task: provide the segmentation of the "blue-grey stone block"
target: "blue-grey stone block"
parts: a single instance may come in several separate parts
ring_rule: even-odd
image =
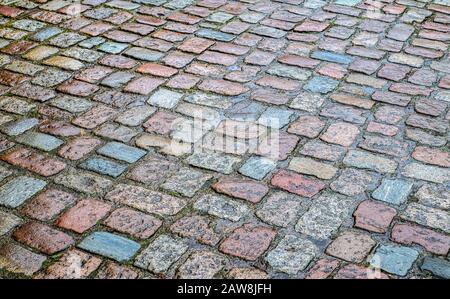
[[[15,178],[7,183],[0,187],[0,205],[2,205],[11,208],[15,208],[19,206],[28,199],[40,191],[45,187],[47,183],[45,181],[25,176]]]
[[[127,166],[107,159],[99,157],[92,157],[80,164],[80,167],[89,170],[102,174],[108,175],[115,178],[119,176],[126,170]]]
[[[17,141],[26,145],[45,151],[49,151],[53,150],[57,148],[65,142],[62,140],[47,134],[36,132],[27,132],[17,138]]]
[[[118,142],[109,142],[99,149],[97,151],[98,153],[108,157],[123,161],[130,163],[133,163],[137,161],[146,154],[146,151]]]
[[[257,180],[261,180],[270,172],[276,167],[276,163],[273,161],[267,158],[263,157],[250,157],[245,163],[239,170],[240,173],[246,176]]]
[[[196,35],[202,37],[211,39],[219,41],[227,42],[232,41],[235,37],[234,35],[221,32],[209,29],[201,29],[196,32]]]
[[[430,271],[431,272],[435,275],[442,278],[446,279],[450,279],[450,262],[442,259],[429,257],[426,257],[421,267],[422,270]]]
[[[122,262],[126,261],[132,258],[140,248],[140,245],[136,242],[118,235],[106,232],[94,232],[83,240],[78,246],[80,248],[88,251],[94,253],[111,258],[117,261]]]
[[[128,47],[128,44],[123,43],[111,42],[106,42],[102,44],[97,48],[101,51],[112,54],[118,54]]]
[[[1,132],[2,132],[10,136],[16,136],[21,134],[32,128],[37,125],[38,125],[39,121],[38,119],[34,118],[27,118],[25,119],[21,119],[16,121],[10,122],[4,125],[0,128]]]
[[[323,51],[316,51],[312,53],[311,57],[314,58],[326,61],[331,62],[342,64],[350,64],[353,60],[354,59],[350,56],[331,52]]]
[[[38,32],[31,37],[31,39],[36,41],[41,42],[46,40],[50,38],[55,36],[60,33],[64,31],[63,30],[57,27],[48,27]]]
[[[395,179],[394,180],[388,179],[384,179],[379,187],[372,193],[372,197],[378,200],[398,205],[406,201],[408,196],[412,189],[413,183],[408,182],[403,180]]]
[[[370,260],[370,264],[375,268],[379,268],[389,273],[396,274],[396,275],[405,276],[417,258],[419,254],[416,250],[406,247],[401,246],[385,245],[381,245]]]
[[[339,81],[332,79],[328,77],[321,76],[317,76],[310,79],[304,87],[304,89],[308,90],[315,93],[324,93],[322,94],[328,93],[332,91],[338,86],[339,82]]]

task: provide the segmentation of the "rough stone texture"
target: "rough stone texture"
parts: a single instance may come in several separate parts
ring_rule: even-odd
[[[347,231],[342,234],[335,239],[327,248],[326,253],[330,255],[344,260],[349,262],[358,263],[362,262],[376,243],[369,235],[351,231]]]
[[[219,249],[223,253],[232,255],[247,260],[254,261],[267,250],[270,244],[276,235],[275,231],[266,227],[256,226],[249,224],[243,226],[234,230],[232,234],[221,243]]]
[[[2,1],[0,12],[0,221],[1,246],[15,244],[1,256],[0,278],[31,276],[39,278],[173,278],[193,277],[222,278],[388,278],[385,271],[369,267],[371,251],[365,261],[354,248],[368,249],[355,236],[344,251],[331,247],[336,258],[327,258],[327,246],[345,247],[340,236],[357,231],[382,244],[389,240],[407,248],[420,250],[421,258],[414,261],[405,278],[445,277],[448,242],[450,159],[447,143],[449,138],[450,66],[448,60],[449,12],[447,0],[303,0],[226,1],[222,0],[136,0],[30,1]],[[70,234],[73,246],[60,248],[47,262],[37,252],[53,238],[49,231]],[[310,241],[318,248],[312,259],[302,252],[301,242],[291,248],[280,240],[293,236]],[[49,228],[23,237],[25,248],[13,236],[29,223],[37,223]],[[138,268],[134,241],[151,251]],[[151,247],[163,235],[177,254],[164,257],[164,242]],[[386,258],[389,277],[400,277],[395,259]],[[72,248],[83,243],[93,254]],[[231,235],[244,236],[245,241],[230,242]],[[242,229],[243,224],[251,224],[258,229]],[[272,265],[265,259],[270,251]],[[250,257],[252,261],[238,261]]]
[[[318,249],[311,241],[291,235],[286,235],[273,250],[268,253],[265,259],[274,270],[293,275],[299,271],[305,269],[309,263],[315,256]]]
[[[403,247],[390,245],[381,245],[377,249],[375,253],[369,261],[372,267],[381,269],[389,273],[396,274],[396,275],[405,276],[411,267],[414,262],[418,257],[419,253],[415,250],[407,247]]]

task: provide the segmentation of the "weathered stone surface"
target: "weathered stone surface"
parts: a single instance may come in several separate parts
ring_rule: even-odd
[[[177,277],[184,279],[210,279],[214,278],[215,274],[222,270],[226,263],[226,259],[222,256],[218,254],[206,251],[196,251],[189,256],[185,263],[178,268],[177,273]]]
[[[381,245],[377,249],[375,253],[369,261],[371,266],[375,268],[379,268],[389,273],[396,274],[396,275],[405,276],[415,260],[418,258],[419,253],[415,250],[407,247],[403,247],[390,245]]]
[[[326,253],[332,256],[351,262],[355,263],[359,263],[363,261],[369,253],[376,243],[369,235],[357,232],[351,231],[346,231],[341,235],[336,238],[327,248]]]
[[[395,209],[383,204],[377,202],[365,200],[358,207],[353,214],[355,218],[355,227],[361,228],[370,231],[381,233],[386,232],[388,228],[394,217],[397,213]]]
[[[14,208],[19,206],[34,195],[43,189],[47,184],[45,181],[26,176],[20,176],[12,180],[1,186],[0,191],[0,204],[7,207]]]
[[[293,275],[297,274],[297,272],[306,268],[309,263],[315,256],[318,250],[318,248],[311,241],[291,235],[286,235],[273,250],[268,253],[265,259],[274,270]]]
[[[147,269],[152,272],[157,273],[164,273],[170,268],[172,264],[179,260],[183,254],[187,251],[188,247],[184,241],[179,239],[174,238],[168,235],[161,235],[156,239],[145,249],[140,253],[136,259],[135,265],[141,268]]]
[[[442,230],[447,233],[450,231],[450,224],[449,220],[450,216],[447,212],[434,208],[427,207],[416,203],[412,203],[407,206],[405,211],[400,215],[403,219],[415,222],[424,226]]]
[[[356,202],[350,198],[332,193],[325,193],[315,200],[308,210],[299,220],[295,227],[297,231],[318,239],[325,239],[330,237],[337,231],[344,221],[353,211],[356,205]]]
[[[233,233],[221,243],[219,250],[224,253],[232,255],[247,260],[254,261],[267,250],[271,242],[275,238],[276,234],[274,230],[261,226],[256,226],[249,224],[245,224],[245,225],[233,231]]]
[[[120,184],[113,187],[115,188],[106,194],[106,199],[110,200],[114,202],[124,204],[142,211],[144,212],[153,213],[161,215],[174,215],[180,211],[187,203],[184,199],[175,197],[140,187],[130,185]]]

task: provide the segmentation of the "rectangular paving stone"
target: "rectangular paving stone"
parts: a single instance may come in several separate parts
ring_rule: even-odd
[[[355,200],[349,197],[348,197],[334,193],[326,193],[314,200],[308,211],[301,217],[295,227],[296,231],[303,233],[317,239],[326,239],[331,237],[333,233],[335,233],[343,223],[351,215],[357,204]]]
[[[165,194],[140,187],[130,185],[120,184],[115,186],[113,190],[108,193],[105,198],[116,203],[124,204],[147,213],[152,213],[164,216],[167,215],[176,215],[187,203],[185,199]]]
[[[134,265],[141,268],[146,269],[154,273],[163,273],[167,271],[171,266],[173,264],[180,259],[183,254],[188,250],[188,246],[185,241],[173,237],[168,235],[162,235],[157,238],[145,249],[142,252],[136,259]]]
[[[450,262],[442,259],[430,257],[425,257],[424,261],[421,267],[421,269],[425,271],[429,271],[435,275],[441,278],[446,279],[450,279]]]
[[[410,268],[414,262],[418,257],[419,253],[415,250],[411,248],[398,246],[388,245],[381,245],[377,249],[375,253],[369,262],[372,267],[381,269],[389,273],[396,274],[396,275],[405,276]]]
[[[34,195],[43,189],[47,184],[45,181],[25,176],[19,176],[1,186],[0,189],[0,205],[2,205],[11,208],[15,208],[19,206]]]
[[[97,175],[92,174],[86,171],[81,170],[77,170],[73,168],[69,168],[68,172],[59,173],[54,179],[54,183],[62,185],[68,188],[73,189],[79,192],[84,193],[91,195],[98,195],[102,196],[110,189],[112,185],[112,181]]]
[[[164,55],[163,53],[143,48],[135,47],[133,47],[124,52],[125,55],[138,59],[148,61],[157,61],[163,57]]]
[[[400,216],[403,219],[417,223],[424,226],[433,228],[441,230],[447,233],[450,233],[450,215],[445,211],[438,209],[425,206],[420,204],[414,203],[410,203],[405,210]]]
[[[276,167],[276,163],[272,160],[264,157],[252,156],[243,164],[239,170],[240,173],[244,175],[257,180],[261,180]]]
[[[397,163],[391,159],[361,151],[355,150],[350,150],[347,154],[343,160],[344,164],[355,167],[365,169],[370,169],[378,172],[387,173],[394,173],[397,167]]]
[[[200,190],[206,182],[212,178],[212,176],[193,169],[187,168],[183,168],[178,170],[175,174],[169,177],[160,187],[169,191],[178,193],[184,196],[190,197],[194,196],[196,192]]]
[[[103,158],[99,157],[92,157],[80,164],[79,167],[88,170],[101,174],[107,175],[115,178],[119,176],[127,169],[127,165],[121,164],[108,159]]]
[[[62,140],[47,134],[36,132],[28,132],[24,134],[19,136],[16,140],[20,143],[45,151],[51,151],[57,148],[63,144],[64,144],[64,141]]]
[[[229,174],[233,172],[233,166],[237,163],[241,161],[241,159],[230,155],[225,155],[220,153],[212,152],[198,152],[200,153],[195,153],[187,158],[186,161],[191,165],[198,167],[215,171],[226,174]]]
[[[148,103],[155,106],[170,109],[174,108],[176,106],[183,96],[183,94],[169,90],[168,89],[162,88],[157,91],[148,99]]]
[[[123,161],[130,163],[133,163],[137,161],[146,154],[146,151],[122,143],[116,142],[109,142],[97,150],[97,154],[98,153],[108,157]]]
[[[407,200],[408,196],[411,191],[413,184],[407,181],[396,179],[393,180],[389,179],[384,179],[381,185],[372,193],[372,197],[378,200],[384,201],[393,204],[399,205],[403,203]]]
[[[450,168],[442,168],[413,162],[408,164],[403,168],[402,173],[404,176],[421,180],[437,183],[444,183],[450,181]]]
[[[106,232],[94,232],[85,238],[76,246],[87,251],[111,258],[115,260],[120,262],[124,262],[130,260],[137,252],[141,247],[138,243],[124,237]]]
[[[10,136],[16,136],[21,134],[29,130],[39,124],[39,120],[35,118],[25,118],[12,122],[10,122],[0,127],[1,132],[6,134]]]
[[[229,199],[223,196],[208,195],[204,195],[196,201],[194,205],[194,209],[198,210],[205,213],[221,218],[233,221],[235,222],[240,220],[247,215],[250,211],[248,207],[240,202]]]
[[[202,28],[204,29],[201,29],[196,32],[196,35],[201,37],[208,38],[214,40],[226,42],[232,41],[235,37],[234,35],[217,31],[210,29]]]

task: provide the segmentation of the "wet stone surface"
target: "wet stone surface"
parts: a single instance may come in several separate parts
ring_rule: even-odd
[[[448,149],[450,110],[450,65],[448,55],[450,5],[447,0],[400,0],[372,1],[350,0],[261,1],[189,0],[117,0],[41,1],[3,1],[0,13],[0,278],[171,278],[395,278],[449,278],[450,198],[450,155]]]

